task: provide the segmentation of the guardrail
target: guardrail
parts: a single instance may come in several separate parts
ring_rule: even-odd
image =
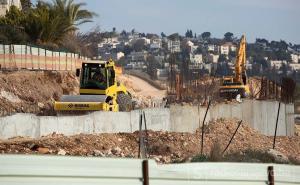
[[[46,155],[42,156],[34,155],[0,155],[0,184],[11,185],[22,184],[53,184],[57,185],[64,184],[87,184],[91,185],[95,184],[128,184],[133,185],[138,184],[149,185],[147,184],[163,185],[170,184],[174,185],[181,184],[233,184],[244,185],[289,184],[300,184],[300,166],[269,164],[245,163],[191,163],[163,165],[157,165],[153,160],[145,161],[138,159],[107,158],[87,157],[54,156]]]
[[[16,70],[20,69],[39,70],[62,70],[75,71],[76,68],[80,68],[82,62],[88,60],[88,58],[80,56],[79,54],[64,52],[57,51],[53,51],[37,47],[34,47],[26,45],[0,45],[0,69],[5,70]]]

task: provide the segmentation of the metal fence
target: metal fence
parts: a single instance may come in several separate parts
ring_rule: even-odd
[[[205,184],[209,185],[222,184],[249,185],[300,184],[300,166],[269,164],[247,163],[188,163],[180,164],[158,165],[152,160],[149,161],[136,159],[109,158],[89,157],[79,157],[40,155],[0,155],[0,184],[11,185],[38,184],[50,184],[54,185],[67,184],[87,184],[91,185],[96,184],[149,185],[168,185]]]
[[[83,57],[78,54],[65,52],[47,50],[42,48],[25,45],[0,45],[0,69],[5,70],[16,70],[20,69],[39,70],[66,70],[71,71],[81,67],[81,63],[88,59],[85,57]]]

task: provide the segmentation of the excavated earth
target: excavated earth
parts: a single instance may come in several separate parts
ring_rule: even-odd
[[[80,134],[73,136],[66,136],[54,133],[39,139],[21,138],[14,138],[0,141],[0,153],[19,154],[36,154],[59,155],[86,156],[109,157],[117,157],[138,158],[138,150],[139,132],[132,133],[101,134],[93,135]],[[192,157],[200,153],[201,134],[198,130],[196,133],[180,133],[156,131],[148,131],[148,151],[149,157],[154,159],[160,163],[169,163],[190,161]],[[265,136],[249,127],[246,123],[242,124],[225,154],[237,153],[242,153],[248,150],[266,151],[272,147],[273,137]],[[227,120],[222,119],[211,122],[204,130],[205,132],[204,139],[204,152],[207,156],[211,151],[213,144],[218,142],[222,150],[226,147],[238,124],[238,120]],[[276,142],[276,150],[289,158],[300,161],[300,136],[294,136],[292,137],[277,137]]]
[[[16,72],[0,72],[0,116],[4,116],[19,112],[20,113],[24,112],[27,113],[35,113],[41,115],[54,115],[53,106],[54,101],[59,99],[62,94],[77,94],[79,90],[79,83],[74,73],[68,72],[55,72],[47,71],[43,72],[39,71],[20,71]]]

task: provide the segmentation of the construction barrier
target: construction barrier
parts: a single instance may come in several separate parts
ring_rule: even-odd
[[[88,58],[77,55],[79,54],[65,52],[53,51],[42,48],[24,45],[0,45],[0,70],[16,70],[20,69],[39,70],[56,70],[73,71],[77,68],[81,68],[82,61],[88,61]]]
[[[255,163],[213,163],[207,162],[160,165],[156,164],[154,160],[149,160],[117,158],[88,157],[55,156],[51,155],[0,155],[0,184],[7,185],[41,184],[46,185],[84,184],[93,185],[105,184],[116,185],[187,185],[195,185],[199,184],[210,185],[222,184],[223,185],[280,185],[293,185],[300,184],[300,167],[292,165],[269,164]]]

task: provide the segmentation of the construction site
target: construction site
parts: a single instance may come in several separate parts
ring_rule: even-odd
[[[102,95],[96,95],[96,90],[83,89],[84,77],[79,78],[79,68],[60,70],[53,70],[54,63],[48,66],[44,64],[28,65],[28,60],[20,58],[18,66],[18,60],[10,57],[3,65],[0,77],[1,89],[0,152],[4,154],[37,154],[112,157],[135,158],[148,158],[153,159],[160,163],[168,163],[189,162],[199,155],[207,158],[207,160],[245,162],[246,161],[274,162],[299,164],[300,158],[300,144],[299,127],[295,124],[292,86],[293,82],[284,79],[281,85],[266,79],[254,78],[248,79],[244,85],[249,86],[247,97],[227,97],[219,96],[220,88],[230,88],[230,83],[220,86],[222,79],[214,77],[205,77],[190,80],[181,73],[171,71],[170,75],[169,86],[164,88],[161,82],[152,80],[135,73],[113,66],[113,61],[103,62],[98,65],[97,61],[75,61],[74,66],[83,66],[82,70],[94,69],[84,67],[91,65],[115,70],[110,76],[115,76],[116,84],[122,84],[125,88],[121,91],[132,96],[132,104],[128,107],[113,103],[116,99],[107,94],[105,102],[97,102]],[[245,50],[241,49],[241,57],[236,60],[243,65]],[[268,159],[260,159],[261,155],[270,155]],[[243,75],[243,70],[237,67],[237,73]],[[241,88],[236,81],[234,88]],[[278,156],[272,156],[274,152],[279,152]],[[25,68],[38,68],[35,70],[29,70]],[[65,97],[66,101],[61,101]]]
[[[188,29],[185,36],[175,33],[167,36],[161,31],[161,35],[146,33],[118,31],[113,27],[112,32],[104,31],[98,27],[93,31],[86,33],[79,32],[79,25],[90,22],[98,14],[81,8],[87,4],[68,0],[50,2],[37,1],[35,6],[29,1],[3,1],[0,18],[0,64],[0,184],[18,185],[25,184],[144,184],[171,184],[246,184],[268,185],[281,184],[300,184],[300,88],[299,84],[300,50],[297,45],[289,44],[282,40],[279,42],[256,38],[255,44],[247,43],[245,34],[237,37],[229,31],[220,39],[211,37],[211,32],[205,32],[198,36]]]

